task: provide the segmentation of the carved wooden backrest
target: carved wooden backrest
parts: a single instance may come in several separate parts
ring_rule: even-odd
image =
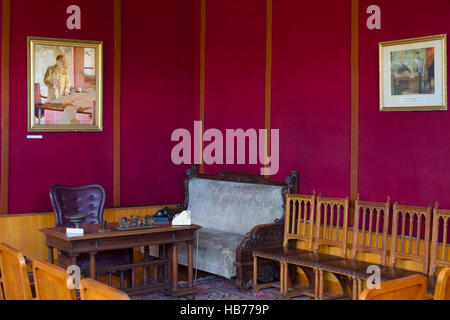
[[[283,186],[282,195],[284,203],[285,205],[286,195],[290,193],[298,193],[299,185],[299,175],[298,171],[291,171],[291,175],[287,176],[284,181],[276,181],[268,179],[263,176],[256,174],[233,172],[220,172],[216,174],[202,174],[198,172],[198,165],[193,165],[188,169],[186,171],[186,177],[183,181],[185,198],[183,203],[178,205],[177,209],[175,211],[179,212],[188,208],[189,192],[189,179],[196,178],[216,180],[245,183],[279,186]]]
[[[25,259],[21,252],[4,243],[0,243],[0,268],[2,276],[2,283],[4,291],[4,298],[7,300],[31,300],[32,296]]]
[[[438,276],[437,279],[435,290],[433,298],[435,300],[450,300],[450,267],[445,267],[440,271]]]
[[[90,278],[86,278],[80,281],[80,296],[81,300],[130,300],[129,296],[124,292],[112,287],[97,281]]]
[[[283,245],[283,246],[287,248],[289,240],[296,240],[305,241],[309,250],[313,251],[313,240],[315,213],[315,193],[312,195],[288,194],[286,198],[285,223]]]
[[[389,281],[382,282],[379,289],[375,289],[367,288],[361,293],[359,300],[425,300],[425,298],[427,287],[427,278],[423,275],[418,274],[409,276]]]
[[[382,265],[386,265],[388,225],[390,214],[390,198],[385,203],[362,201],[358,198],[355,202],[355,211],[353,227],[353,236],[351,258],[356,260],[357,252],[368,252],[377,254],[380,256]],[[383,235],[381,241],[379,239],[379,234]]]
[[[73,282],[72,278],[66,270],[60,267],[41,260],[33,260],[32,266],[35,284],[36,296],[37,300],[76,300],[75,289],[71,289],[70,286]]]
[[[447,253],[447,251],[450,247],[447,242],[449,234],[450,210],[443,210],[438,208],[438,204],[436,204],[433,211],[433,220],[432,237],[430,259],[430,266],[429,275],[434,276],[437,268],[450,266],[450,258]],[[440,244],[439,241],[441,238],[442,242]],[[438,248],[439,243],[442,247]]]
[[[346,258],[347,246],[348,218],[349,199],[333,198],[328,198],[319,196],[317,197],[316,216],[316,228],[315,247],[315,251],[319,250],[321,245],[325,245],[340,248],[341,252],[340,256]],[[342,226],[343,234],[340,236],[341,225],[342,221]],[[322,230],[320,229],[322,224]]]
[[[389,266],[394,267],[397,259],[399,258],[421,262],[423,266],[423,273],[428,274],[429,258],[430,237],[431,205],[428,208],[400,205],[396,202],[393,206],[393,222],[390,258]],[[415,240],[415,245],[413,245],[413,240]],[[397,241],[400,241],[400,245],[398,245]],[[424,233],[424,237],[422,237],[422,233]]]

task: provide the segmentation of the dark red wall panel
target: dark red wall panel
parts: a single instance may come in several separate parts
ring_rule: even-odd
[[[371,1],[361,0],[360,55],[360,86],[359,191],[361,198],[376,201],[385,201],[388,194],[393,200],[403,204],[427,206],[439,201],[442,208],[450,208],[450,199],[447,194],[450,187],[450,152],[448,123],[450,122],[450,113],[446,111],[408,112],[379,112],[379,87],[378,46],[379,42],[450,33],[450,26],[448,18],[450,11],[450,2],[446,0],[419,1],[403,0],[390,1],[381,0],[376,3],[381,8],[382,20],[381,30],[367,30],[366,25],[367,15],[364,10],[373,3]]]
[[[194,122],[193,87],[193,46],[192,2],[183,0],[153,1],[137,0],[132,2],[124,1],[123,8],[122,78],[121,125],[121,206],[173,203],[183,201],[183,181],[186,165],[175,166],[171,160],[171,151],[176,142],[171,142],[171,133],[178,128],[185,128],[192,131]]]
[[[272,128],[280,129],[280,170],[277,178],[282,179],[293,170],[300,170],[300,193],[310,194],[314,189],[325,196],[344,197],[349,196],[350,154],[350,1],[335,1],[319,2],[288,0],[274,1],[273,14],[273,59],[272,82]]]
[[[11,26],[10,127],[10,168],[9,211],[13,213],[20,212],[35,212],[51,210],[49,195],[49,187],[55,183],[73,185],[92,183],[102,184],[108,192],[107,205],[112,205],[113,172],[112,167],[112,131],[113,45],[113,6],[109,0],[79,0],[75,1],[59,0],[34,1],[28,0],[14,0],[12,3]],[[104,41],[104,78],[103,85],[104,131],[99,133],[43,133],[43,140],[27,140],[27,36]],[[75,3],[81,7],[81,30],[68,30],[66,26],[67,13],[66,8]]]
[[[257,0],[216,0],[207,2],[206,13],[206,84],[205,107],[205,129],[213,128],[218,129],[222,132],[224,139],[224,163],[226,155],[225,145],[226,129],[253,129],[257,131],[264,128],[264,105],[266,34],[266,10],[265,1]],[[234,171],[260,173],[261,164],[248,164],[248,147],[246,147],[247,157],[246,164],[237,164],[236,151],[235,155],[234,164],[226,165],[205,165],[205,173],[212,173],[223,171]]]

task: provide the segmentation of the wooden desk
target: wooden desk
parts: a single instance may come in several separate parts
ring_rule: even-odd
[[[84,232],[84,236],[74,237],[66,237],[66,227],[47,228],[39,230],[45,234],[46,240],[46,244],[49,250],[49,262],[54,263],[53,247],[68,254],[71,259],[71,264],[76,265],[77,256],[84,252],[90,254],[90,277],[95,279],[97,270],[95,264],[95,255],[101,251],[107,251],[117,249],[123,249],[143,246],[147,249],[149,245],[166,245],[166,251],[160,259],[156,261],[149,261],[148,252],[145,256],[145,261],[128,265],[113,267],[109,268],[112,270],[132,270],[133,279],[131,287],[121,289],[132,294],[155,291],[155,289],[161,289],[161,285],[146,286],[146,280],[147,272],[144,272],[143,286],[136,288],[134,285],[134,267],[147,267],[153,264],[163,264],[167,265],[167,287],[167,293],[173,296],[182,296],[195,294],[197,290],[193,283],[193,250],[192,246],[195,241],[195,231],[202,227],[197,225],[171,227],[171,223],[155,223],[155,228],[133,231],[120,231],[116,229],[117,223],[108,223],[106,228],[110,232],[98,232],[101,228],[101,224],[83,225]],[[178,283],[178,244],[187,242],[188,248],[188,281],[187,286],[181,287]]]

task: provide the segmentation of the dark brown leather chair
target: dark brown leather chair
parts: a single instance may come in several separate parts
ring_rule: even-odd
[[[56,222],[56,226],[64,226],[73,227],[73,225],[67,217],[71,215],[80,214],[88,215],[83,224],[100,224],[103,220],[103,212],[105,203],[106,195],[105,189],[101,185],[95,184],[81,186],[75,187],[59,185],[52,185],[50,189],[50,197],[55,215]],[[97,267],[102,267],[118,265],[131,264],[133,256],[133,249],[119,249],[121,250],[103,251],[98,253],[95,258]],[[88,274],[89,270],[89,254],[80,254],[77,258],[77,264],[83,273]],[[70,259],[64,252],[58,252],[58,265],[66,269],[70,264]]]

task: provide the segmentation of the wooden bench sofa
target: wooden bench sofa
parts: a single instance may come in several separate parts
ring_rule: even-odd
[[[268,180],[261,175],[224,172],[212,175],[200,174],[194,166],[186,171],[187,176],[184,181],[185,193],[185,200],[178,210],[185,209],[190,210],[192,223],[203,226],[198,232],[198,250],[194,245],[194,268],[228,278],[236,277],[236,285],[241,289],[251,288],[253,276],[253,250],[268,246],[281,245],[283,236],[285,197],[287,193],[295,193],[298,188],[298,173],[294,171],[287,177],[285,182]],[[269,263],[265,265],[260,265],[260,278],[269,281],[275,276],[279,275],[276,264]],[[180,249],[178,258],[180,264],[187,265],[186,250]]]
[[[355,202],[353,233],[350,258],[347,257],[347,240],[349,209],[348,199],[338,199],[301,195],[288,194],[287,198],[283,246],[259,249],[253,251],[255,271],[258,267],[258,261],[272,260],[280,264],[280,282],[258,284],[258,275],[254,272],[254,289],[257,290],[271,286],[280,287],[280,296],[286,298],[301,295],[311,296],[317,299],[330,298],[350,298],[357,299],[362,292],[363,284],[373,274],[367,271],[372,265],[379,268],[381,282],[398,279],[419,273],[428,277],[428,297],[433,295],[437,268],[450,266],[447,242],[450,210],[439,210],[436,203],[433,213],[433,225],[431,207],[425,208],[394,204],[390,209],[390,199],[385,203],[362,201],[358,198]],[[343,296],[336,296],[324,292],[323,276],[325,272],[331,272],[338,280],[343,290]],[[293,285],[292,271],[293,267],[301,267],[309,281],[309,287]],[[412,260],[422,266],[420,270],[413,271],[396,267],[397,260]],[[378,263],[366,262],[357,255],[363,253],[370,253],[378,256]],[[392,221],[391,239],[388,240],[389,222]],[[335,249],[323,254],[322,247]],[[431,226],[433,238],[430,245]]]

